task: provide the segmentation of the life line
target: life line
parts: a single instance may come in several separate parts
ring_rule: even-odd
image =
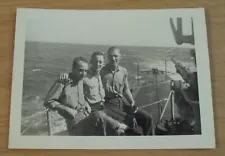
[[[143,108],[157,104],[161,102],[167,101],[168,99],[166,97],[165,99],[157,101],[153,103],[147,104],[143,106],[142,106],[138,108]]]

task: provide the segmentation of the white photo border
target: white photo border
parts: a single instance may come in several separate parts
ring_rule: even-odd
[[[44,19],[59,18],[69,16],[71,17],[78,13],[82,16],[85,11],[71,10],[32,9],[18,8],[17,10],[14,55],[12,85],[10,119],[9,142],[8,147],[12,149],[194,149],[215,148],[215,142],[214,125],[211,83],[208,49],[207,32],[206,25],[205,12],[204,8],[169,9],[151,10],[119,10],[121,14],[125,13],[136,14],[136,17],[153,13],[156,15],[164,15],[168,17],[192,17],[194,22],[195,38],[195,43],[198,71],[199,96],[200,100],[201,123],[202,135],[171,136],[128,136],[111,137],[87,136],[89,137],[76,136],[22,136],[20,132],[21,126],[21,113],[22,103],[23,81],[24,59],[26,32],[26,24],[28,19],[37,19],[46,18]],[[97,11],[91,10],[85,12],[91,16]],[[102,14],[105,12],[112,12],[116,10],[109,11],[105,10],[101,10]],[[146,31],[145,29],[140,31]]]

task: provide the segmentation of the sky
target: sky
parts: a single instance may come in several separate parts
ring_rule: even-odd
[[[57,42],[62,43],[91,44],[106,45],[147,46],[178,46],[175,42],[173,34],[171,29],[169,20],[171,16],[165,13],[139,13],[131,12],[133,13],[115,12],[78,12],[73,14],[63,14],[44,16],[40,16],[37,18],[31,18],[27,20],[26,29],[26,40],[29,41]],[[185,16],[183,19],[183,34],[187,35],[191,34],[191,17]],[[180,46],[189,47],[194,47],[188,44],[184,44]],[[176,24],[176,17],[172,19]]]

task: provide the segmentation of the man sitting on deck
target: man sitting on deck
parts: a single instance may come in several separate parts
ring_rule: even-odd
[[[134,107],[135,109],[135,104],[134,100],[130,91],[128,80],[128,74],[127,70],[123,67],[119,65],[120,61],[122,58],[122,56],[119,48],[115,47],[110,47],[108,50],[107,54],[109,62],[102,68],[101,73],[102,80],[105,91],[105,98],[106,108],[115,109],[118,111],[132,113]],[[137,120],[139,126],[140,124],[143,129],[143,132],[146,136],[151,125],[151,123],[152,117],[146,112],[142,110],[138,109],[137,109],[134,114],[136,120]],[[128,103],[125,103],[124,98],[125,98]]]
[[[85,77],[88,70],[88,63],[84,58],[80,57],[74,59],[72,69],[72,73],[71,71],[70,76],[72,81],[71,82],[66,84],[62,84],[58,79],[50,90],[46,97],[45,104],[44,102],[45,107],[58,111],[59,114],[64,117],[66,121],[69,134],[69,135],[84,136],[96,135],[96,130],[98,130],[96,125],[98,122],[101,114],[93,114],[91,113],[91,109],[88,103],[85,101],[83,91],[83,83],[84,77]],[[104,135],[103,132],[102,135]]]
[[[91,63],[91,67],[88,71],[87,75],[84,79],[84,92],[85,98],[88,102],[91,108],[93,113],[97,114],[100,113],[100,116],[105,119],[106,123],[106,127],[108,128],[112,127],[116,133],[117,134],[122,134],[128,127],[124,124],[122,124],[105,114],[103,110],[104,106],[104,102],[105,92],[102,83],[100,73],[101,70],[104,65],[105,61],[104,54],[102,51],[97,51],[92,54],[90,62]],[[106,129],[107,136],[108,135],[113,135],[113,133],[109,133],[114,131],[109,131],[109,129]],[[110,123],[110,126],[108,126],[107,122]]]

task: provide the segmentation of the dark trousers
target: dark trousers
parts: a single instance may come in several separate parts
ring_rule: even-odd
[[[104,104],[100,102],[98,102],[94,104],[90,104],[91,110],[91,112],[102,111],[104,108]]]
[[[97,132],[97,128],[99,127],[95,126],[98,124],[98,120],[97,119],[94,115],[84,115],[86,114],[82,112],[78,112],[75,118],[75,119],[72,120],[66,119],[69,135],[76,136],[89,136],[96,135],[96,134],[99,130]]]
[[[138,109],[138,110],[134,115],[137,121],[138,125],[140,125],[143,129],[143,131],[144,135],[148,135],[152,134],[152,135],[154,134],[154,130],[152,129],[154,128],[152,116],[147,112],[141,109]]]
[[[130,126],[132,126],[132,120],[133,116],[131,114],[127,113],[127,111],[123,109],[125,108],[126,110],[125,106],[124,108],[123,99],[121,98],[109,98],[111,99],[106,98],[104,110],[106,113],[106,114],[119,121],[123,123],[125,123],[129,125]]]
[[[119,128],[120,124],[117,120],[106,113],[107,112],[104,107],[104,102],[98,102],[94,104],[92,104],[90,105],[92,110],[91,109],[91,114],[95,115],[96,117],[97,118],[101,120],[104,125],[105,130],[104,135],[118,135],[117,130]]]
[[[141,109],[137,109],[139,110],[135,113],[133,113],[131,108],[128,104],[124,102],[123,98],[119,97],[115,98],[105,98],[106,101],[105,104],[106,111],[107,109],[114,110],[118,110],[117,114],[116,114],[112,117],[115,118],[120,121],[122,121],[121,120],[126,122],[127,121],[129,122],[133,116],[136,119],[137,123],[142,129],[142,131],[144,135],[148,135],[153,133],[152,129],[153,127],[152,116],[147,112]],[[113,114],[111,110],[109,114],[111,117],[112,115],[110,114]],[[122,119],[117,119],[121,117],[119,116],[123,116]],[[120,115],[118,115],[119,112]]]

